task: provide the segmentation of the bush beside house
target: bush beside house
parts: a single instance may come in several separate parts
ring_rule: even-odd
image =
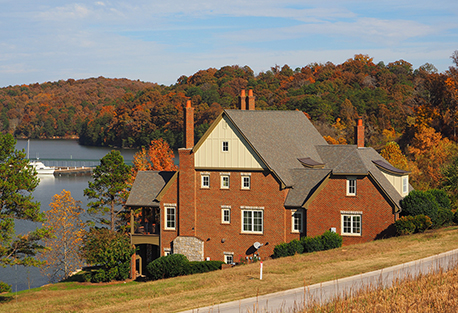
[[[337,248],[342,246],[342,237],[338,234],[330,231],[326,231],[323,235],[321,235],[314,237],[303,237],[300,241],[295,239],[288,243],[282,243],[275,246],[274,251],[273,257],[277,258],[295,255],[296,254],[307,253],[317,251],[327,250]]]

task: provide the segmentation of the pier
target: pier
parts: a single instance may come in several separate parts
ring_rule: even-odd
[[[86,167],[82,166],[84,167],[56,167],[55,171],[54,172],[54,176],[91,176],[92,174],[92,167]]]

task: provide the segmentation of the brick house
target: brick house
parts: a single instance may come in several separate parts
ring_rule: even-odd
[[[141,227],[134,227],[133,219],[131,231],[132,243],[140,246],[140,256],[145,264],[157,257],[171,253],[185,254],[190,260],[212,259],[233,263],[257,253],[263,258],[271,255],[275,245],[305,236],[317,236],[330,229],[342,235],[344,245],[369,241],[388,235],[391,226],[400,212],[400,201],[409,191],[408,173],[393,167],[372,148],[364,147],[364,127],[359,119],[355,131],[357,145],[328,145],[306,116],[301,111],[265,111],[255,110],[255,99],[250,89],[248,96],[241,92],[239,110],[223,110],[198,143],[194,145],[194,111],[189,100],[185,108],[185,147],[179,150],[179,170],[175,172],[159,172],[149,171],[139,172],[126,205],[132,209],[143,208]]]

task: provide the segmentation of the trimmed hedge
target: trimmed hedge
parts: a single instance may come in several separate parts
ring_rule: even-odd
[[[400,213],[404,216],[416,216],[422,214],[430,217],[432,221],[434,226],[438,223],[437,219],[438,211],[440,206],[436,200],[434,192],[426,192],[415,190],[409,193],[401,202],[402,212]]]
[[[425,192],[433,195],[440,208],[451,210],[451,203],[449,197],[445,191],[443,190],[436,189],[432,189]]]
[[[276,258],[284,257],[302,253],[307,253],[317,251],[327,250],[337,248],[342,246],[342,237],[338,234],[330,231],[326,231],[323,235],[321,235],[314,237],[302,237],[300,241],[295,239],[288,243],[280,243],[274,247],[274,252],[273,257]]]
[[[453,222],[454,216],[453,212],[449,209],[445,208],[440,208],[438,211],[436,228],[437,227],[444,226],[448,226],[452,224]]]
[[[199,262],[197,261],[189,262],[185,255],[177,254],[172,254],[170,255],[161,257],[153,261],[147,265],[147,274],[149,278],[155,280],[174,277],[187,275],[192,274],[203,273],[221,269],[223,263],[225,262],[219,261],[205,261]]]

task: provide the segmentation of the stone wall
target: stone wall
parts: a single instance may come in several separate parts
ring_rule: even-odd
[[[189,261],[204,261],[204,243],[200,238],[193,237],[177,236],[173,241],[173,254],[182,254],[187,257]]]

